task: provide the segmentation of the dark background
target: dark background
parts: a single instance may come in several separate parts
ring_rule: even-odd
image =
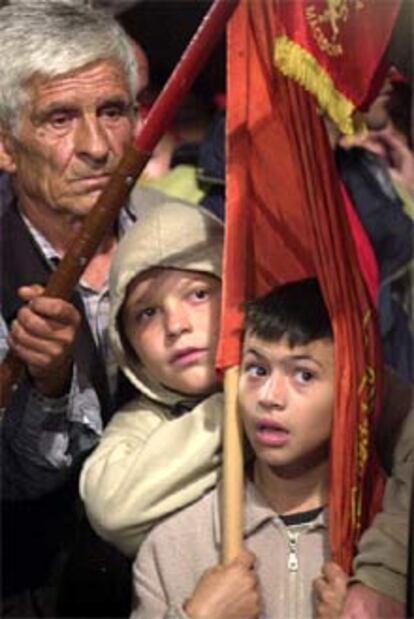
[[[118,18],[126,30],[143,48],[149,58],[151,86],[158,90],[168,78],[210,6],[211,2],[203,0],[144,0],[128,10],[119,15]],[[225,90],[225,43],[224,36],[194,84],[193,91],[207,102],[211,99],[214,93]]]

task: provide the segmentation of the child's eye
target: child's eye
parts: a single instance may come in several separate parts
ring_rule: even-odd
[[[190,293],[190,297],[197,301],[201,301],[207,299],[209,295],[209,290],[204,288],[199,288],[194,290]]]
[[[300,368],[295,370],[295,375],[299,382],[303,384],[307,384],[311,382],[315,377],[315,373],[312,371],[306,368]]]
[[[152,307],[148,307],[139,311],[136,317],[138,322],[139,321],[147,321],[153,317],[156,313],[156,308]]]
[[[267,375],[267,371],[265,367],[262,365],[255,363],[247,363],[243,368],[243,372],[248,375],[254,377],[263,377]]]

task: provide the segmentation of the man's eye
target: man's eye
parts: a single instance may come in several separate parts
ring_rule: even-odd
[[[48,120],[49,124],[54,128],[63,128],[69,125],[73,117],[71,114],[65,113],[56,113],[51,116]]]
[[[126,106],[110,106],[103,108],[100,113],[100,116],[112,120],[116,120],[121,117],[125,116],[127,110]]]

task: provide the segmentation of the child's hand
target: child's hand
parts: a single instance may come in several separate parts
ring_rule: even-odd
[[[376,591],[369,587],[362,584],[356,584],[351,586],[346,597],[346,601],[344,610],[341,619],[379,619],[384,618],[403,619],[405,616],[404,606],[393,599]]]
[[[217,566],[206,570],[198,582],[191,598],[185,605],[185,612],[192,619],[256,619],[260,613],[257,578],[254,569],[255,555],[244,549],[232,562],[225,566]]]
[[[316,615],[317,619],[335,619],[340,617],[344,606],[347,589],[348,576],[339,565],[333,562],[326,562],[322,567],[321,576],[316,579],[313,584],[316,595]]]

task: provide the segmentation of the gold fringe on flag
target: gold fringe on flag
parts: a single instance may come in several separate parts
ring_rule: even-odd
[[[282,74],[295,80],[316,98],[321,109],[325,113],[333,120],[343,134],[352,135],[361,130],[360,119],[352,116],[355,111],[355,104],[337,90],[330,76],[318,63],[312,55],[290,39],[285,35],[276,37],[274,51],[274,64],[280,70]]]

